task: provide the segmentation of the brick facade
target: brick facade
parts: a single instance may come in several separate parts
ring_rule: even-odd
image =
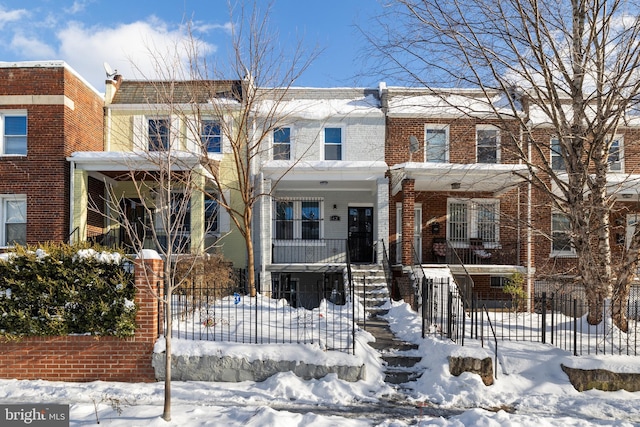
[[[33,243],[48,241],[66,241],[69,234],[70,208],[70,167],[66,159],[72,152],[82,150],[101,151],[103,146],[103,101],[101,96],[63,63],[53,63],[42,66],[0,67],[0,112],[25,111],[27,115],[27,156],[0,156],[0,195],[18,194],[27,196],[27,243]]]
[[[57,381],[99,381],[149,382],[155,380],[154,370],[151,365],[151,358],[154,344],[158,337],[159,329],[158,300],[149,290],[157,289],[162,273],[162,260],[146,260],[144,263],[138,260],[135,265],[137,315],[136,320],[137,328],[133,337],[124,339],[113,337],[79,336],[29,337],[16,341],[2,342],[0,346],[0,378],[29,380],[38,379]]]

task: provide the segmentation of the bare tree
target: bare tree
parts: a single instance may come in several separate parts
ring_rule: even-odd
[[[305,54],[300,40],[290,49],[282,48],[277,32],[269,26],[270,6],[261,11],[254,1],[250,7],[229,5],[231,29],[230,58],[212,58],[192,31],[192,23],[186,23],[186,38],[165,52],[150,47],[149,52],[154,61],[154,76],[144,76],[136,95],[145,99],[141,108],[148,114],[171,118],[166,121],[133,123],[133,129],[128,129],[128,120],[109,126],[108,132],[129,135],[133,132],[132,153],[122,155],[123,175],[116,178],[116,183],[122,180],[129,182],[128,194],[133,194],[145,219],[131,218],[127,214],[120,187],[107,180],[110,221],[126,233],[129,247],[136,252],[149,247],[156,248],[165,260],[163,295],[155,295],[163,304],[166,348],[163,420],[171,420],[171,340],[172,318],[171,295],[183,283],[185,264],[178,269],[174,260],[181,254],[207,251],[209,242],[194,242],[195,235],[204,237],[214,221],[213,211],[200,227],[200,233],[192,233],[189,226],[193,200],[213,200],[218,209],[224,210],[244,240],[248,274],[248,292],[252,297],[257,294],[253,242],[253,208],[263,195],[254,181],[260,161],[267,157],[274,131],[280,128],[292,112],[281,107],[289,89],[319,53],[315,50]],[[94,203],[93,210],[104,212],[102,203]],[[196,268],[197,258],[193,258],[192,268]]]
[[[518,120],[523,135],[511,135],[520,160],[529,166],[528,179],[553,208],[569,218],[571,243],[577,256],[577,269],[585,288],[590,309],[588,319],[592,325],[602,321],[601,308],[605,298],[612,296],[613,321],[621,329],[627,331],[626,309],[630,286],[637,262],[640,232],[637,228],[621,259],[612,259],[610,217],[615,201],[615,189],[607,178],[614,134],[624,125],[628,114],[637,107],[640,91],[638,68],[640,64],[640,21],[638,4],[633,1],[611,0],[571,0],[549,1],[523,0],[457,0],[446,2],[427,0],[400,0],[388,6],[387,11],[380,19],[383,36],[368,35],[384,72],[424,87],[461,87],[478,88],[486,93],[486,105],[500,117],[505,117],[505,109],[509,112],[507,120]],[[561,174],[552,166],[551,152],[563,160],[565,170]],[[498,94],[503,94],[502,103],[495,103]],[[624,144],[631,146],[634,142],[627,139]],[[557,142],[552,146],[550,134]]]
[[[184,71],[183,78],[198,82],[198,90],[216,94],[215,85],[220,81],[229,80],[241,82],[229,96],[210,96],[207,103],[198,102],[198,96],[184,107],[196,120],[186,121],[189,134],[202,135],[202,124],[207,118],[216,117],[221,119],[218,123],[223,141],[222,158],[221,162],[208,148],[206,141],[200,140],[201,163],[210,174],[218,191],[219,205],[228,212],[232,223],[243,237],[246,250],[249,295],[255,296],[257,291],[256,284],[253,239],[253,210],[259,199],[267,194],[260,193],[256,179],[259,162],[268,158],[274,131],[286,124],[294,112],[283,107],[290,88],[320,53],[317,49],[306,51],[301,40],[294,41],[290,48],[280,39],[277,31],[270,26],[271,2],[262,10],[256,1],[237,5],[229,4],[231,26],[230,57],[212,57],[201,51],[200,45],[189,28],[188,49],[189,65]]]

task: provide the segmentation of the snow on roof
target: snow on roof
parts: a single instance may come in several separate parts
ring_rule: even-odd
[[[477,117],[496,116],[496,114],[503,114],[514,115],[504,95],[500,93],[488,93],[475,89],[471,90],[455,89],[421,89],[399,88],[389,88],[387,106],[389,116],[453,117],[470,116]]]
[[[324,120],[338,116],[375,116],[384,117],[379,100],[373,95],[369,95],[352,98],[296,98],[288,100],[265,100],[260,102],[256,110],[256,114],[264,116],[287,117],[312,120]]]

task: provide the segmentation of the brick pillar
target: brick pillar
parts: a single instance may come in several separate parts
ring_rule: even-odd
[[[402,258],[401,256],[402,265],[406,266],[414,264],[414,259],[412,247],[414,234],[415,202],[415,180],[411,179],[405,179],[402,183],[402,193],[403,197],[402,202]]]
[[[164,262],[155,252],[155,257],[149,256],[135,260],[135,284],[137,289],[136,296],[136,302],[138,305],[138,310],[136,318],[136,322],[138,326],[135,333],[136,340],[149,341],[155,342],[158,337],[160,330],[159,323],[161,323],[159,316],[159,299],[162,295],[163,287],[162,279],[163,275]]]

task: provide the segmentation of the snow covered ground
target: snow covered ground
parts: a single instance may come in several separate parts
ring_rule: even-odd
[[[624,372],[640,372],[640,357],[616,356],[595,356],[575,358],[563,351],[547,345],[518,342],[500,341],[498,377],[494,386],[486,387],[477,375],[465,374],[455,378],[448,373],[447,355],[493,355],[493,347],[482,348],[478,342],[466,339],[464,348],[436,338],[420,338],[420,319],[405,304],[396,303],[387,318],[395,332],[404,340],[418,343],[424,374],[412,387],[404,403],[406,416],[400,417],[394,412],[387,417],[377,415],[394,400],[388,397],[395,392],[383,380],[382,364],[379,355],[364,343],[373,337],[364,331],[358,331],[356,356],[331,352],[323,353],[334,363],[367,363],[367,380],[349,384],[331,375],[319,380],[305,381],[290,373],[278,374],[261,383],[250,382],[234,383],[173,382],[172,422],[161,420],[163,400],[163,383],[139,384],[98,382],[86,383],[66,383],[43,381],[0,380],[0,403],[58,403],[70,405],[71,426],[98,425],[120,427],[147,426],[173,426],[188,427],[211,426],[365,426],[402,427],[410,425],[431,426],[633,426],[640,425],[640,393],[590,391],[579,393],[573,388],[559,364],[585,368],[601,368]],[[260,357],[260,346],[179,341],[175,346],[179,351],[194,354],[211,351],[245,356],[251,358]],[[324,357],[307,346],[303,348],[293,345],[269,348],[269,352],[284,359],[312,357],[317,360]],[[420,414],[420,405],[450,409],[454,415],[443,417]]]

